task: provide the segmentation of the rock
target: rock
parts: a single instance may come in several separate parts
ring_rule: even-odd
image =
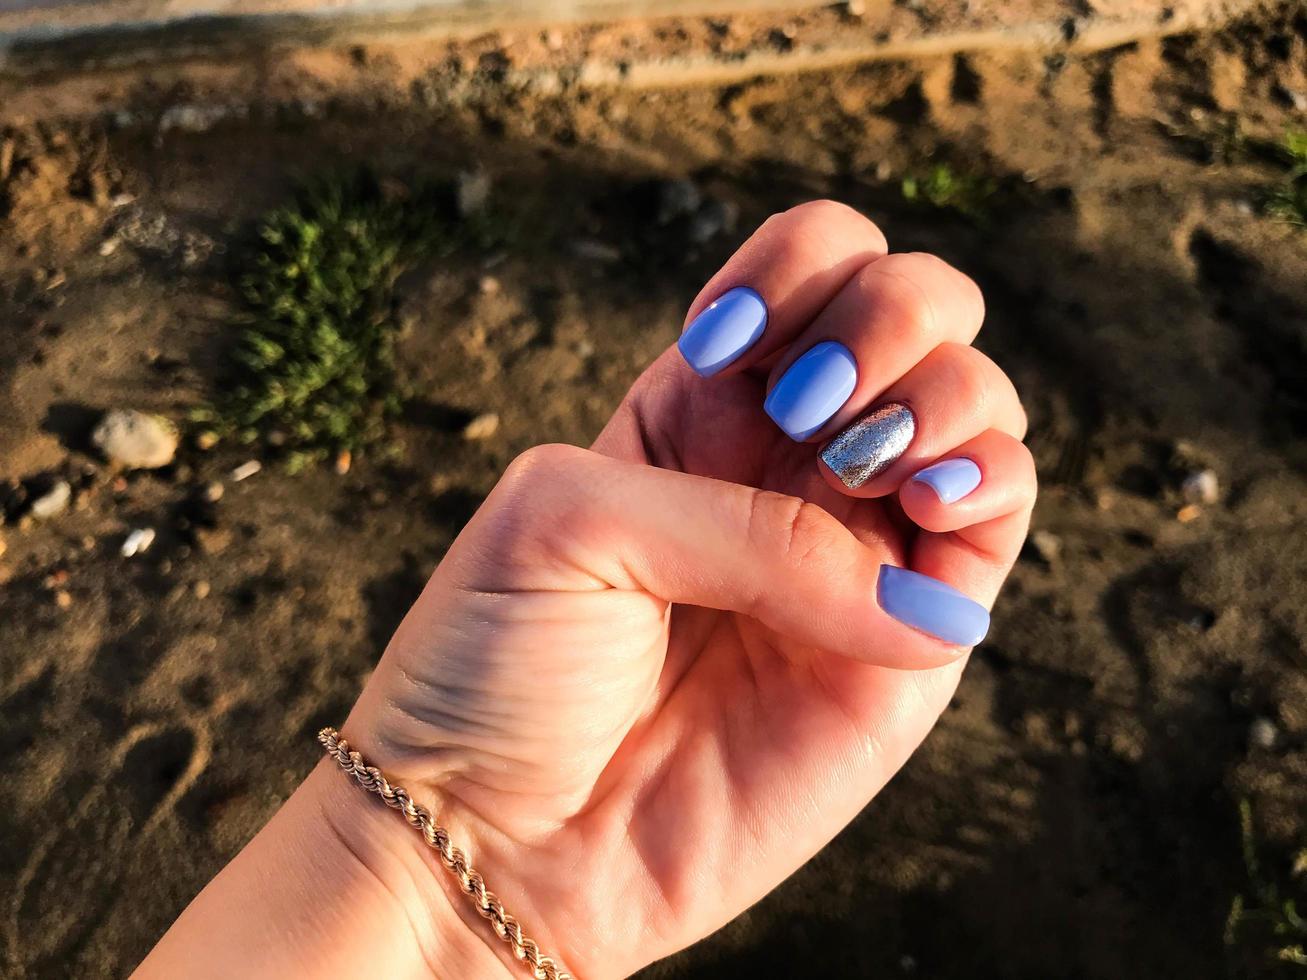
[[[1181,486],[1181,491],[1185,500],[1192,504],[1205,504],[1209,505],[1217,503],[1220,497],[1219,482],[1215,471],[1209,468],[1192,472],[1185,477]]]
[[[7,549],[7,544],[4,538],[0,536],[0,557],[3,557]]]
[[[1038,556],[1046,563],[1053,564],[1060,557],[1062,549],[1062,541],[1058,536],[1047,530],[1035,530],[1028,540]]]
[[[106,413],[92,434],[92,441],[111,463],[129,469],[154,469],[169,465],[173,461],[178,445],[178,430],[167,418],[130,409],[116,409]]]
[[[698,244],[704,244],[721,234],[732,232],[738,220],[739,208],[732,202],[727,202],[714,200],[706,203],[692,219],[688,233],[690,240]]]
[[[230,477],[233,482],[240,482],[256,474],[261,471],[262,467],[261,463],[257,460],[250,460],[234,468],[230,473]]]
[[[223,528],[213,528],[201,527],[194,529],[193,533],[195,542],[202,552],[211,555],[222,553],[231,544],[233,536],[230,530]]]
[[[1248,738],[1250,744],[1261,749],[1273,749],[1278,739],[1278,730],[1273,721],[1264,717],[1258,717],[1250,724]]]
[[[843,11],[849,18],[860,19],[866,15],[866,5],[865,0],[848,0],[843,5]]]
[[[337,475],[346,475],[350,470],[352,463],[352,453],[347,449],[339,452],[335,459],[334,468]]]
[[[659,224],[666,225],[680,217],[693,214],[698,211],[702,202],[702,194],[694,183],[685,179],[663,182],[659,188],[659,199],[657,220]]]
[[[469,441],[480,441],[490,439],[497,433],[500,423],[500,419],[497,413],[484,413],[471,420],[464,429],[463,438]]]
[[[194,441],[197,448],[203,451],[207,451],[216,446],[219,441],[219,437],[217,433],[211,430],[204,430],[197,434]]]
[[[1202,514],[1202,508],[1196,504],[1186,504],[1179,509],[1176,514],[1177,521],[1184,524],[1190,523],[1198,519]]]
[[[66,590],[60,589],[54,593],[54,597],[56,604],[60,609],[65,610],[69,609],[73,603],[71,593]]]
[[[211,591],[211,587],[209,582],[204,580],[198,580],[192,586],[192,593],[195,598],[202,600],[208,597]]]
[[[130,558],[147,551],[154,541],[156,534],[153,528],[136,528],[129,533],[121,547],[120,552],[124,558]]]
[[[609,264],[620,261],[622,256],[621,250],[615,246],[610,244],[591,239],[580,239],[572,242],[571,248],[576,257],[587,261]]]
[[[216,503],[221,500],[224,494],[225,490],[224,484],[219,481],[211,481],[202,488],[201,499],[208,503]]]
[[[208,104],[181,104],[172,106],[163,112],[159,120],[158,127],[160,133],[176,130],[189,133],[203,133],[209,131],[220,123],[232,117],[243,118],[247,113],[245,107]]]
[[[491,188],[490,176],[483,171],[465,171],[459,173],[456,179],[456,194],[458,211],[463,218],[484,211],[488,204]]]
[[[485,295],[496,295],[500,290],[500,283],[498,279],[490,275],[486,275],[481,277],[478,284],[479,291]]]
[[[29,512],[33,517],[39,520],[45,520],[55,516],[67,509],[71,498],[71,487],[66,480],[58,480],[44,493],[32,501]]]

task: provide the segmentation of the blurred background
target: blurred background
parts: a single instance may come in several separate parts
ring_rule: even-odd
[[[315,730],[339,722],[428,572],[512,456],[539,441],[589,442],[640,369],[675,338],[697,288],[766,215],[812,197],[837,197],[879,221],[896,250],[934,250],[980,281],[990,306],[980,345],[1012,374],[1026,401],[1043,490],[1027,547],[949,712],[899,777],[813,862],[719,934],[647,973],[658,978],[807,975],[941,978],[1306,977],[1307,849],[1307,17],[1301,4],[1025,0],[998,9],[965,0],[853,0],[831,6],[750,2],[381,3],[0,0],[0,976],[125,976],[191,897],[273,813],[319,756]]]

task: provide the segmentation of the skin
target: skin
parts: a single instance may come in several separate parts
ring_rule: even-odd
[[[541,949],[579,977],[622,977],[709,934],[764,895],[829,841],[890,779],[930,730],[955,690],[968,653],[893,621],[876,605],[875,582],[881,564],[905,565],[991,605],[1023,542],[1036,489],[1020,401],[1003,371],[970,346],[984,317],[981,295],[968,278],[932,256],[892,254],[874,224],[838,203],[814,202],[770,218],[703,289],[686,321],[734,285],[751,285],[768,300],[769,328],[752,350],[718,376],[700,380],[671,348],[642,374],[591,449],[543,445],[516,460],[450,550],[395,636],[341,731],[366,758],[433,811]],[[524,976],[413,830],[324,759],[282,811],[193,902],[138,970],[138,976]],[[860,365],[855,395],[809,444],[794,443],[762,413],[764,394],[792,359],[825,338],[845,343]],[[867,485],[851,493],[817,460],[818,444],[888,399],[907,402],[918,415],[918,435],[904,457]],[[978,463],[985,478],[974,493],[948,506],[910,476],[933,461],[962,454]]]

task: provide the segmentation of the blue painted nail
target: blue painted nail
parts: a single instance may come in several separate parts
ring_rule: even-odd
[[[920,471],[913,476],[912,480],[929,486],[936,494],[941,503],[950,504],[965,497],[978,487],[982,478],[981,470],[972,460],[965,458],[956,458],[939,462]]]
[[[785,371],[765,400],[764,410],[794,441],[802,441],[812,436],[841,408],[853,392],[857,377],[856,363],[851,352],[842,344],[830,340],[818,344],[806,352]]]
[[[747,287],[736,287],[727,292],[698,314],[679,338],[678,347],[685,360],[696,373],[705,378],[716,374],[740,357],[761,337],[767,324],[768,314],[765,302],[755,290]]]
[[[946,584],[926,575],[889,565],[881,565],[878,583],[878,598],[881,608],[896,620],[948,643],[963,646],[973,646],[981,641],[987,633],[990,621],[989,613],[984,607]]]

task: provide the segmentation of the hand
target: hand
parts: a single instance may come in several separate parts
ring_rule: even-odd
[[[1024,539],[1035,491],[1033,462],[1020,442],[1026,419],[1007,376],[970,345],[980,327],[984,306],[975,284],[940,260],[921,254],[888,255],[881,231],[847,207],[819,201],[770,218],[707,285],[690,309],[686,334],[639,378],[592,449],[540,446],[515,461],[448,553],[399,629],[342,730],[354,747],[435,814],[532,939],[580,978],[623,976],[706,935],[760,898],[818,850],[878,792],[930,730],[954,691],[970,646],[984,634],[987,612]],[[334,873],[359,910],[374,895],[373,926],[404,919],[389,935],[389,949],[411,930],[417,953],[386,973],[427,967],[439,975],[512,974],[503,948],[410,828],[324,763],[287,810],[209,887],[229,896],[269,885],[255,865],[281,860],[284,819],[330,824],[364,871]],[[330,930],[338,946],[367,944],[363,910],[346,929]],[[160,946],[182,947],[206,891]],[[376,942],[345,961],[382,969]],[[837,435],[868,413],[883,421]],[[819,462],[817,442],[836,437]],[[956,462],[912,478],[938,460]]]
[[[937,258],[913,254],[888,256],[879,229],[844,206],[819,201],[769,220],[704,288],[686,320],[733,287],[747,285],[765,297],[770,311],[761,339],[719,374],[703,380],[671,348],[638,380],[591,451],[545,445],[517,459],[455,543],[390,645],[343,731],[377,766],[435,809],[527,931],[581,977],[623,976],[702,937],[756,901],[819,849],[875,795],[925,736],[954,692],[967,652],[889,617],[876,599],[881,565],[908,566],[990,605],[1024,538],[1036,486],[1022,408],[1006,376],[971,344],[984,308],[975,284]],[[763,411],[764,393],[801,354],[828,339],[842,342],[858,364],[850,398],[804,443],[792,440]],[[896,462],[855,491],[843,485],[810,444],[886,402],[904,402],[915,413],[915,437]],[[984,474],[978,489],[950,505],[910,475],[940,458],[969,458]]]

